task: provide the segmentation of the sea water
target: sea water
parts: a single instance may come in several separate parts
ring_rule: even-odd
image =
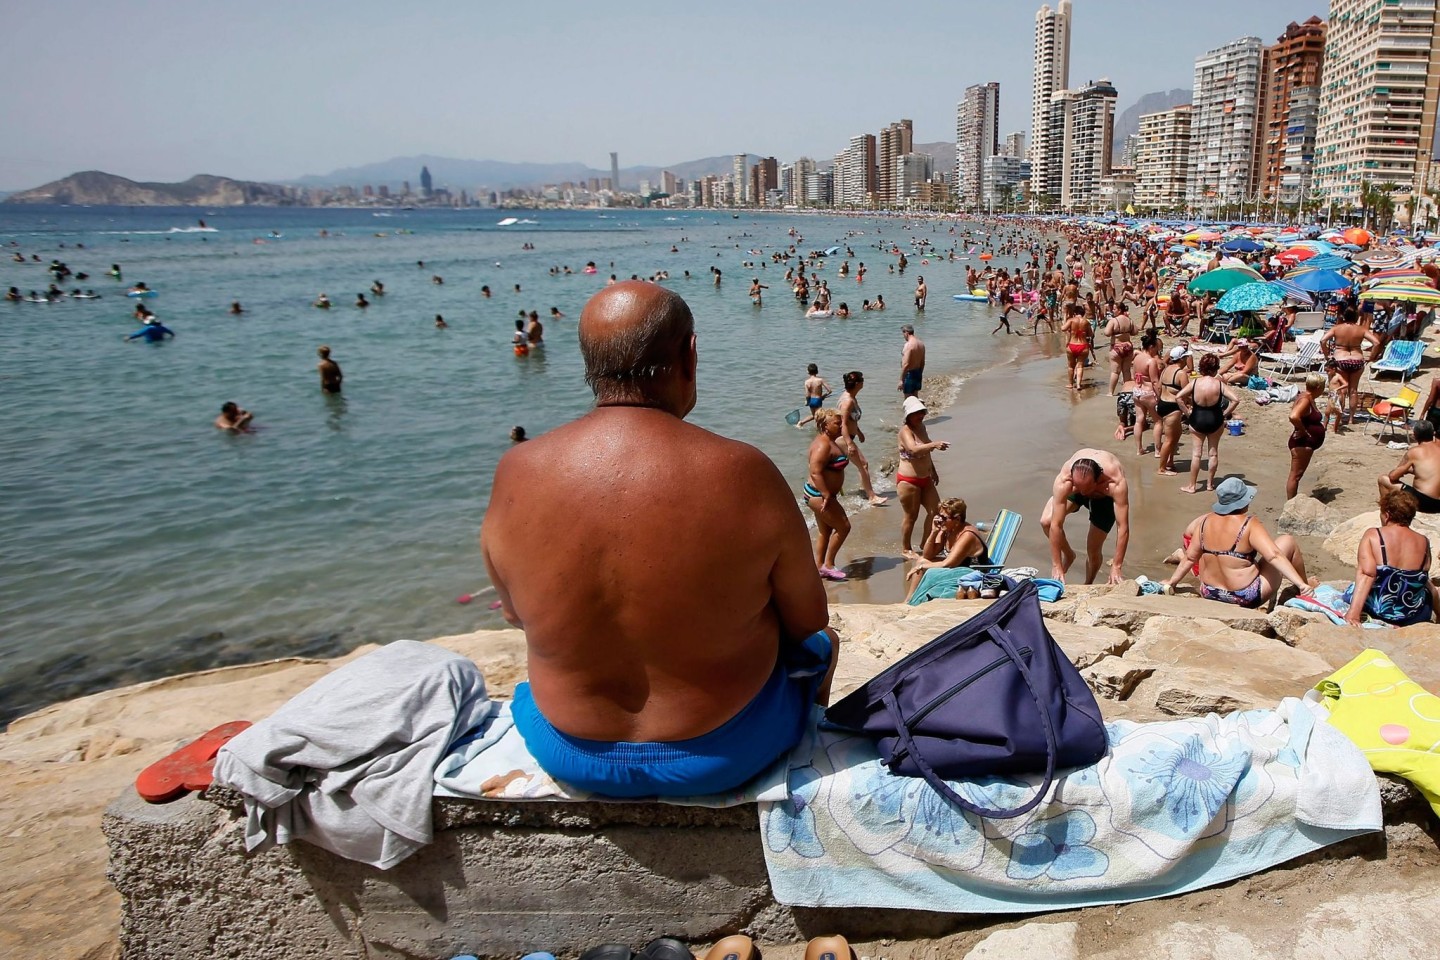
[[[0,287],[44,290],[52,258],[91,276],[60,286],[94,288],[104,299],[0,306],[0,719],[82,692],[187,669],[287,655],[334,655],[363,643],[427,637],[503,625],[484,594],[466,607],[455,598],[487,586],[476,540],[494,470],[514,424],[535,436],[583,413],[591,402],[577,349],[576,322],[583,303],[610,277],[670,273],[665,285],[687,298],[697,319],[700,395],[692,422],[761,447],[799,490],[812,433],[788,426],[784,416],[801,404],[807,363],[815,362],[838,392],[846,369],[867,373],[862,402],[872,461],[893,455],[902,323],[914,323],[928,347],[925,398],[944,403],[966,376],[1014,356],[1016,340],[990,336],[995,310],[955,300],[968,262],[924,264],[913,239],[953,246],[948,224],[886,219],[692,211],[572,211],[281,209],[169,209],[0,206]],[[818,272],[854,313],[850,319],[806,320],[769,254],[793,242],[804,251],[843,246]],[[146,302],[178,337],[161,345],[122,341],[139,326],[124,291],[137,280],[160,292]],[[509,345],[521,309],[538,311],[546,327],[544,348],[518,359]],[[329,344],[346,375],[343,396],[322,395],[315,369],[319,344]],[[236,437],[210,425],[227,399],[254,413],[257,432]],[[916,276],[925,275],[931,296],[923,316],[911,306]],[[569,523],[555,516],[552,548],[566,550]],[[753,276],[770,286],[760,309],[747,296]],[[911,261],[906,274],[891,273],[896,242]],[[861,301],[882,294],[889,310],[862,313]],[[335,304],[328,312],[309,306],[322,290]],[[364,312],[351,305],[363,290],[374,304]],[[122,265],[123,284],[104,276],[113,262]],[[43,264],[10,263],[16,249]],[[378,278],[386,296],[367,293]]]

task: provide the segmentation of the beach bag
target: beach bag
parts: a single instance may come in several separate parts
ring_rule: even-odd
[[[955,805],[978,816],[996,819],[1017,817],[1035,808],[1049,792],[1057,769],[1093,765],[1106,753],[1107,739],[1099,708],[1091,691],[1049,633],[1042,616],[1036,585],[1026,580],[981,613],[956,626],[904,658],[831,707],[824,716],[829,725],[877,738],[880,755],[893,774],[922,778]],[[985,809],[963,798],[946,781],[1001,773],[1044,773],[1038,792],[1018,808],[999,810]]]

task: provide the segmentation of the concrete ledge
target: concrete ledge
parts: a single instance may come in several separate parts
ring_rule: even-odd
[[[220,791],[156,807],[127,790],[106,809],[103,826],[110,850],[110,878],[122,897],[122,949],[127,960],[209,960],[213,958],[448,958],[460,953],[512,959],[536,948],[572,955],[605,940],[640,945],[663,934],[702,944],[739,931],[771,945],[839,931],[854,939],[923,939],[1005,923],[1013,918],[904,911],[795,909],[776,904],[770,892],[754,807],[714,810],[653,804],[584,804],[435,801],[436,837],[433,843],[389,872],[342,859],[303,842],[249,856],[243,851],[243,815],[236,796]],[[1386,858],[1389,843],[1433,845],[1429,809],[1410,785],[1382,778],[1387,832],[1329,847],[1280,870],[1322,860]]]

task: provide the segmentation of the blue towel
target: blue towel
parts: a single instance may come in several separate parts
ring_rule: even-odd
[[[936,599],[954,599],[957,590],[962,584],[979,588],[982,583],[982,573],[964,566],[951,568],[933,567],[926,569],[917,588],[906,603],[913,606]]]

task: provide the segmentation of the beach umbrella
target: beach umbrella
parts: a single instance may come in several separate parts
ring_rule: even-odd
[[[1233,313],[1260,310],[1279,303],[1285,299],[1285,292],[1263,283],[1248,283],[1229,289],[1216,304],[1216,308],[1225,313]]]
[[[1370,243],[1374,236],[1368,231],[1362,228],[1350,228],[1341,234],[1346,242],[1354,244],[1363,247]]]
[[[1283,279],[1267,281],[1267,285],[1282,292],[1286,299],[1299,303],[1305,306],[1313,306],[1314,298],[1311,293]]]
[[[1372,273],[1366,277],[1364,282],[1368,286],[1378,282],[1384,282],[1414,280],[1423,286],[1434,286],[1427,275],[1420,271],[1412,268],[1393,268]]]
[[[1264,244],[1246,237],[1238,237],[1221,244],[1220,249],[1226,252],[1242,252],[1246,253],[1257,252],[1265,248]]]
[[[1361,294],[1359,299],[1372,301],[1381,300],[1390,300],[1429,305],[1440,304],[1440,291],[1432,288],[1380,285]]]
[[[1253,271],[1230,268],[1209,271],[1194,278],[1186,284],[1188,290],[1195,293],[1216,292],[1224,293],[1243,285],[1263,282],[1263,278]]]
[[[1301,247],[1297,246],[1285,250],[1276,256],[1280,259],[1288,259],[1298,261],[1302,261],[1318,255],[1320,251],[1307,247]]]
[[[1296,271],[1285,278],[1287,282],[1300,289],[1313,293],[1333,292],[1353,286],[1354,281],[1333,270],[1321,269]]]
[[[1364,264],[1377,268],[1400,266],[1406,263],[1406,256],[1394,248],[1379,247],[1374,249],[1355,254],[1352,259],[1356,263]]]
[[[1302,270],[1347,270],[1355,267],[1351,261],[1333,254],[1321,253],[1304,261],[1301,267]]]

